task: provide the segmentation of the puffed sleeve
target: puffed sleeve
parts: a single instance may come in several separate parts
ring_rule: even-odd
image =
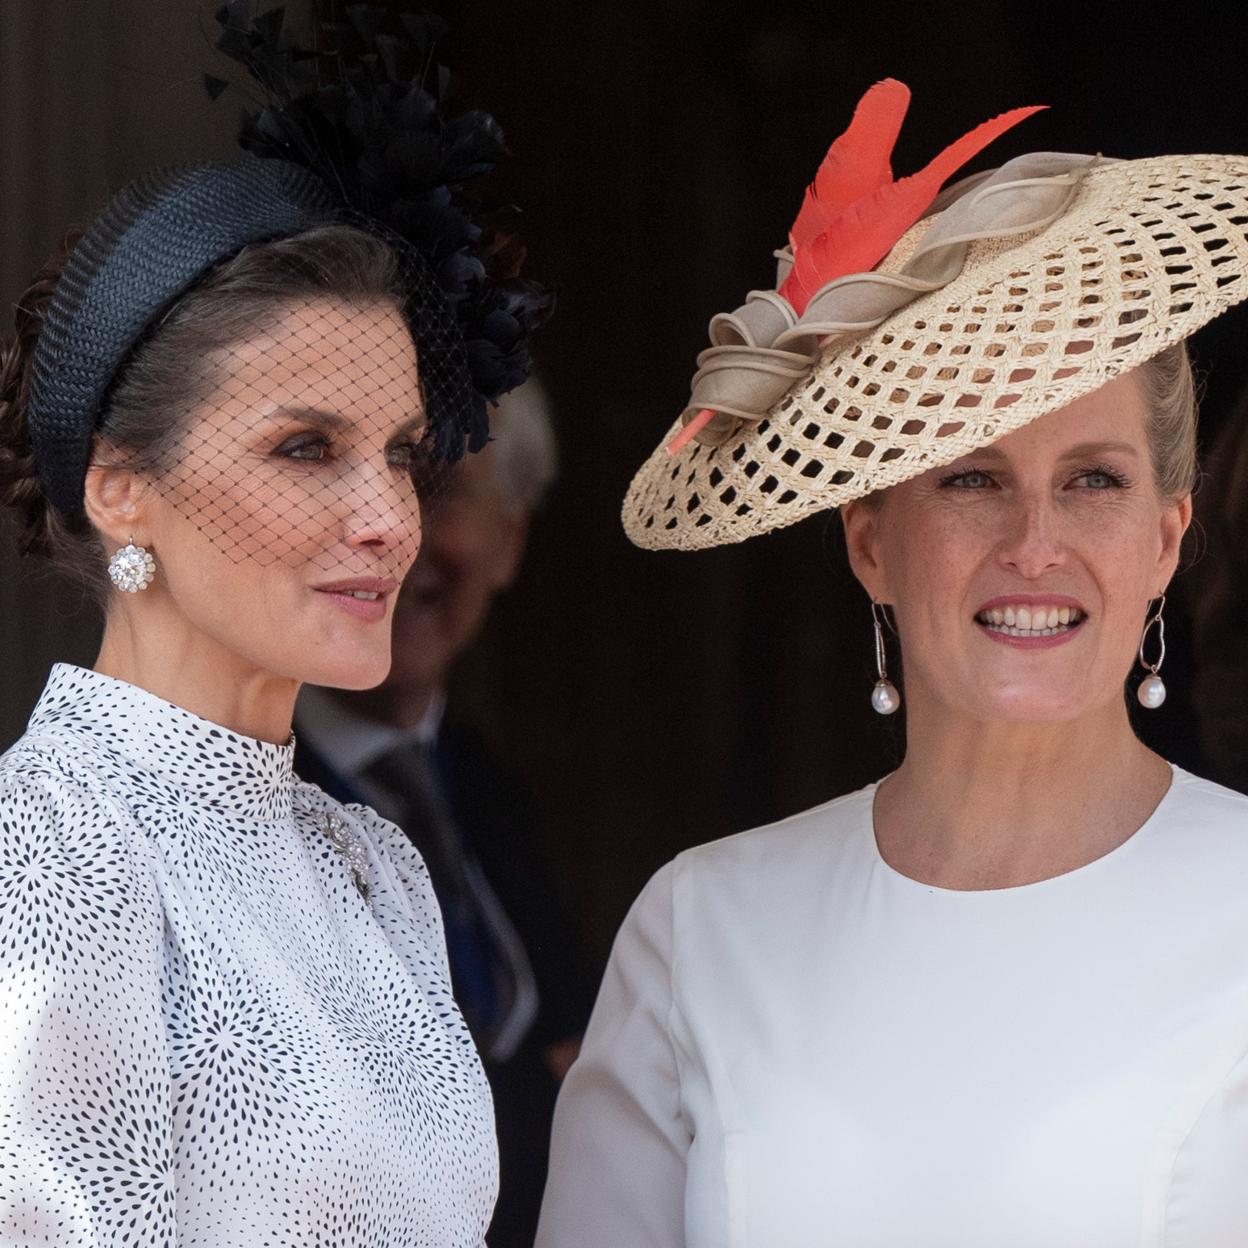
[[[672,1035],[672,864],[658,872],[638,898],[618,934],[579,1057],[566,1078],[556,1109],[549,1174],[536,1248],[683,1248],[686,1160],[692,1137],[682,1112],[677,1050]]]
[[[145,840],[132,833],[130,822],[115,805],[55,771],[15,771],[11,766],[0,778],[0,1242],[8,1248],[126,1245],[173,1248],[176,1237],[171,1131],[171,1084],[161,1006],[162,918]]]

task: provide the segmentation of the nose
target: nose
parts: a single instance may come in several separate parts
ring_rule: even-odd
[[[1003,566],[1029,580],[1034,580],[1063,565],[1066,555],[1061,530],[1061,521],[1051,499],[1046,496],[1020,498],[1006,520],[1006,528],[998,549],[998,557]]]
[[[415,487],[407,476],[396,472],[387,464],[378,469],[362,468],[354,477],[344,500],[348,505],[343,519],[345,542],[353,548],[383,553],[410,547],[412,559],[420,546],[421,532],[420,509]]]

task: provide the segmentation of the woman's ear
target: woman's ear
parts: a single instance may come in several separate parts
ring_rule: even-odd
[[[1183,538],[1191,522],[1193,513],[1192,498],[1190,492],[1164,510],[1161,522],[1161,548],[1159,562],[1161,593],[1165,591],[1178,566]]]
[[[840,513],[845,532],[849,561],[854,574],[873,601],[891,602],[892,598],[887,589],[887,581],[880,554],[880,531],[881,507],[878,500],[858,499],[841,505]]]
[[[139,545],[148,545],[148,535],[143,532],[145,522],[147,485],[131,468],[105,464],[91,465],[86,475],[84,494],[84,508],[91,523],[112,545],[123,546],[133,537]]]

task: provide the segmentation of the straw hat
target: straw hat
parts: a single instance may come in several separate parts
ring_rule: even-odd
[[[744,540],[903,481],[985,445],[1136,367],[1248,296],[1248,156],[1171,156],[1123,162],[1044,152],[1023,157],[950,188],[871,271],[838,277],[818,292],[800,316],[774,292],[754,292],[739,311],[711,322],[712,347],[701,354],[690,403],[630,486],[623,512],[625,530],[637,546],[693,550]],[[691,420],[702,426],[695,438],[670,454],[669,446]],[[780,286],[792,262],[781,253]]]

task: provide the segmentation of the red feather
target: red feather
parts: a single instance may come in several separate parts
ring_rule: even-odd
[[[910,90],[897,80],[885,79],[871,87],[859,102],[849,127],[831,146],[807,192],[789,235],[794,254],[793,268],[778,292],[800,316],[815,293],[834,278],[873,269],[922,215],[950,176],[999,136],[1044,106],[1012,110],[980,125],[947,147],[919,172],[897,181],[892,180],[891,155],[909,104]],[[714,410],[701,410],[668,445],[668,452],[675,455],[714,417]]]
[[[947,147],[920,171],[901,180],[880,185],[844,209],[814,240],[796,249],[793,269],[779,291],[800,316],[813,296],[827,282],[851,273],[870,271],[883,259],[910,226],[917,222],[950,176],[996,138],[1041,108],[1031,107],[1010,111],[982,124]]]
[[[878,187],[892,181],[891,156],[910,101],[910,91],[902,82],[889,78],[876,83],[862,96],[849,126],[831,145],[813,181],[808,188],[800,211],[790,231],[790,241],[795,249],[809,244],[834,221],[835,216]]]

